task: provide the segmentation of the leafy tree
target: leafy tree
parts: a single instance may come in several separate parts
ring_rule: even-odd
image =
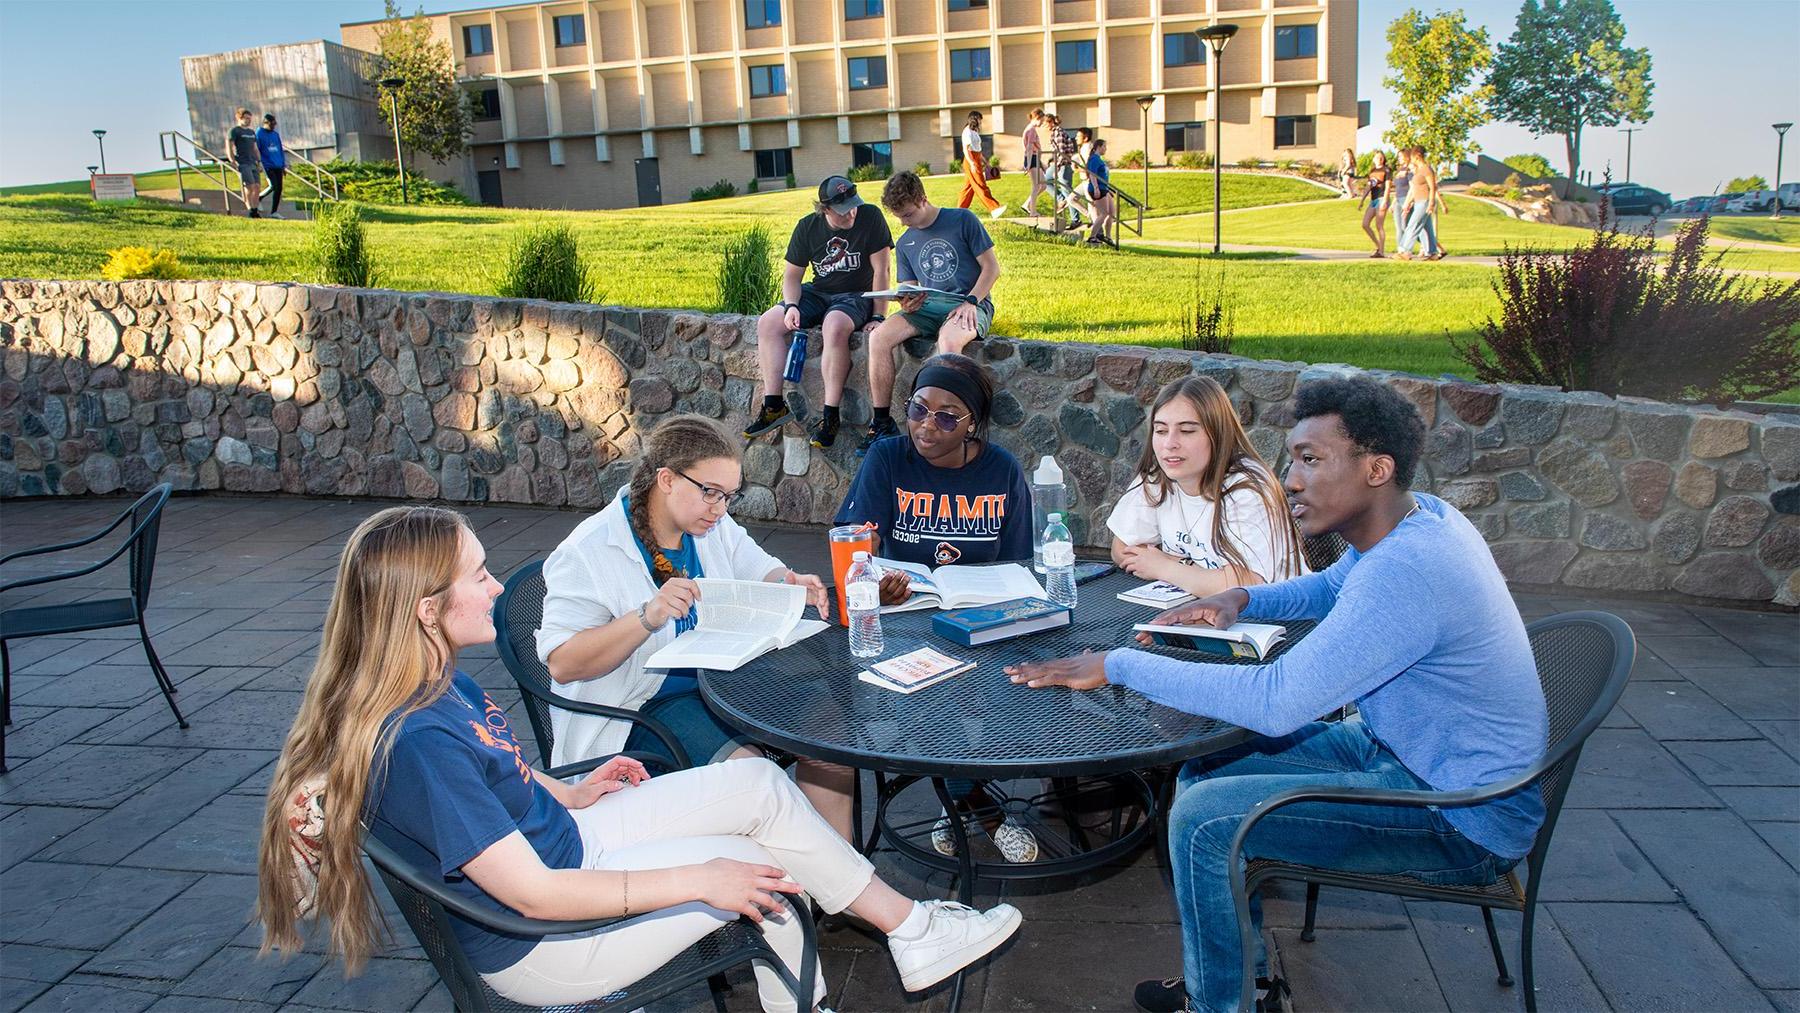
[[[1741,193],[1752,190],[1765,190],[1770,188],[1765,178],[1760,175],[1753,175],[1744,177],[1738,177],[1731,180],[1726,184],[1722,192],[1731,193]]]
[[[1493,60],[1486,29],[1468,27],[1462,11],[1440,12],[1429,18],[1417,10],[1409,10],[1387,27],[1388,65],[1395,72],[1383,78],[1383,85],[1395,92],[1397,99],[1392,115],[1392,126],[1382,137],[1392,147],[1419,146],[1436,162],[1459,161],[1481,149],[1470,138],[1471,131],[1487,122],[1488,88],[1478,80]]]
[[[386,0],[386,20],[376,31],[379,49],[374,65],[376,81],[398,77],[405,82],[397,89],[379,88],[381,115],[389,130],[393,131],[393,97],[398,96],[401,141],[406,148],[426,154],[439,163],[465,153],[472,130],[472,114],[466,93],[458,83],[451,49],[446,42],[432,38],[430,23],[421,10],[409,17],[401,15],[395,0]]]
[[[1536,136],[1559,135],[1564,138],[1570,182],[1577,178],[1582,134],[1586,126],[1609,127],[1625,122],[1643,122],[1650,118],[1651,58],[1648,50],[1624,47],[1625,27],[1609,0],[1525,0],[1511,38],[1498,49],[1488,83],[1492,89],[1491,110],[1496,118],[1522,125]]]
[[[1542,179],[1548,179],[1555,176],[1555,171],[1546,157],[1535,153],[1526,153],[1509,156],[1502,160],[1504,164],[1520,173]]]

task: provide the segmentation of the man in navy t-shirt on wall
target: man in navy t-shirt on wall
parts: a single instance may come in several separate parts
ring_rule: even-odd
[[[896,373],[894,352],[903,341],[916,336],[935,337],[937,354],[961,353],[970,341],[986,337],[995,311],[989,296],[1001,272],[991,239],[976,214],[964,208],[940,208],[929,203],[918,175],[904,170],[889,178],[882,195],[882,205],[908,227],[896,247],[898,281],[955,294],[956,298],[921,294],[899,299],[901,310],[870,334],[869,369],[872,412],[870,427],[857,448],[860,456],[881,439],[900,433],[889,409]]]
[[[839,429],[839,409],[850,368],[849,335],[876,319],[874,303],[862,294],[887,288],[889,274],[889,250],[894,246],[886,219],[878,209],[865,206],[852,180],[834,175],[821,182],[813,212],[798,222],[792,233],[783,265],[782,301],[760,316],[758,323],[758,345],[763,399],[758,413],[743,433],[749,439],[780,428],[792,415],[783,396],[783,373],[790,337],[793,331],[821,325],[824,347],[821,368],[825,391],[822,416],[809,427],[811,445],[827,449],[834,444]],[[809,263],[814,274],[812,283],[801,283]]]

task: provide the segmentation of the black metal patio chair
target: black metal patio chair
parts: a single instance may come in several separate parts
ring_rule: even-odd
[[[573,713],[628,721],[646,727],[663,745],[675,760],[674,769],[684,769],[692,765],[690,758],[667,726],[637,711],[569,699],[555,694],[548,668],[537,658],[535,636],[541,620],[546,590],[541,561],[533,561],[522,566],[508,580],[495,606],[497,654],[521,691],[545,773],[562,779],[594,768],[596,761],[584,760],[550,768],[554,740],[551,711],[552,707]]]
[[[1242,821],[1233,841],[1228,868],[1239,924],[1243,958],[1242,1009],[1254,1008],[1254,939],[1248,900],[1263,882],[1277,878],[1308,883],[1302,940],[1313,939],[1318,891],[1324,885],[1481,907],[1501,986],[1512,986],[1492,914],[1495,908],[1522,912],[1520,961],[1525,1009],[1534,1013],[1533,936],[1538,890],[1551,839],[1583,745],[1621,696],[1633,664],[1636,643],[1628,624],[1610,613],[1583,611],[1551,616],[1527,627],[1548,711],[1548,749],[1535,765],[1505,782],[1457,791],[1410,791],[1319,785],[1284,790],[1259,803]],[[1453,808],[1467,807],[1511,795],[1535,783],[1541,789],[1546,815],[1525,861],[1527,880],[1522,886],[1515,871],[1486,886],[1439,886],[1410,876],[1360,874],[1262,859],[1241,862],[1245,840],[1258,822],[1280,808],[1298,803],[1318,803]]]
[[[576,921],[545,921],[486,909],[447,889],[440,879],[417,869],[371,835],[364,834],[363,847],[425,953],[451,993],[456,1009],[468,1013],[507,1013],[538,1009],[499,996],[475,971],[453,932],[451,918],[459,917],[494,932],[537,939],[552,935],[588,932],[610,926],[619,927],[660,916],[656,911],[627,918],[599,918]],[[591,1011],[639,1009],[697,984],[718,978],[726,971],[754,960],[767,961],[797,999],[814,980],[817,963],[816,931],[805,905],[788,903],[785,917],[798,918],[805,940],[797,976],[770,947],[760,930],[744,918],[726,923],[650,975],[622,989],[586,1002],[554,1009]],[[811,1002],[799,1001],[799,1009],[811,1009]]]
[[[0,611],[0,773],[6,773],[4,727],[11,724],[10,660],[6,645],[9,640],[136,625],[157,685],[182,729],[190,727],[172,697],[177,690],[153,648],[144,619],[150,595],[162,512],[173,488],[165,482],[149,490],[101,531],[74,541],[24,550],[0,557],[0,567],[13,560],[59,552],[92,544],[130,520],[130,530],[123,543],[99,562],[78,569],[24,579],[0,585],[0,593],[79,577],[98,572],[129,551],[129,596],[14,608]]]

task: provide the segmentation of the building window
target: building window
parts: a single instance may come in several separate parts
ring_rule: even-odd
[[[1317,25],[1294,25],[1277,27],[1275,33],[1275,60],[1310,58],[1317,58]]]
[[[1164,67],[1203,65],[1206,60],[1206,48],[1196,33],[1190,31],[1166,33],[1164,37]]]
[[[947,9],[952,12],[976,9],[988,9],[990,0],[948,0]]]
[[[584,18],[581,14],[556,16],[553,20],[557,47],[561,48],[582,45],[586,42]]]
[[[785,84],[785,65],[769,65],[753,66],[749,68],[750,89],[752,98],[784,95],[786,91]]]
[[[791,149],[782,149],[760,149],[755,151],[756,175],[758,179],[781,179],[793,173]]]
[[[1165,152],[1193,151],[1198,152],[1206,151],[1206,123],[1202,121],[1193,122],[1166,123],[1164,128]]]
[[[888,83],[884,56],[848,58],[848,86],[850,90],[862,90],[884,88]]]
[[[1311,116],[1277,116],[1275,120],[1274,146],[1278,148],[1293,147],[1310,147],[1316,145],[1315,118]]]
[[[844,20],[855,20],[884,17],[884,0],[844,0]]]
[[[1078,41],[1057,42],[1055,47],[1056,71],[1058,75],[1094,72],[1096,68],[1096,44],[1092,39]]]
[[[960,131],[953,136],[953,157],[958,160],[964,159],[964,153]],[[994,138],[992,134],[980,134],[983,152],[988,153],[994,151]]]
[[[958,82],[991,79],[990,52],[987,47],[979,48],[951,50],[951,81]]]
[[[744,0],[745,24],[747,28],[759,28],[779,26],[782,22],[780,0]]]
[[[498,88],[488,88],[469,93],[473,120],[478,121],[492,121],[501,119],[500,97]]]
[[[474,24],[462,26],[465,55],[470,57],[491,54],[493,50],[492,27],[486,24]]]
[[[853,159],[852,168],[870,165],[879,166],[885,169],[892,170],[892,142],[870,142],[868,143],[853,143],[852,148]]]

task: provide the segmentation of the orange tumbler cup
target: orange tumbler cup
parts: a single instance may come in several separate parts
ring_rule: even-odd
[[[831,562],[837,600],[837,610],[840,624],[849,627],[849,619],[845,597],[845,579],[856,552],[862,551],[874,554],[874,534],[864,525],[832,527],[828,533]]]

